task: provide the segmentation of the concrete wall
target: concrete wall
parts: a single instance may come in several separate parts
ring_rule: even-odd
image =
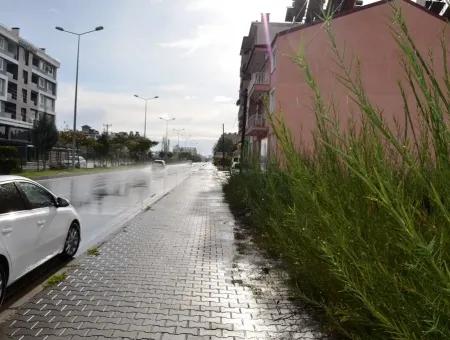
[[[312,71],[321,88],[323,96],[328,100],[333,100],[342,123],[347,127],[349,119],[358,119],[360,112],[351,99],[348,91],[336,80],[335,74],[337,70],[326,33],[319,23],[278,37],[274,44],[277,55],[277,64],[271,79],[271,88],[276,91],[276,111],[281,111],[300,148],[312,149],[313,139],[312,133],[316,127],[312,99],[312,93],[304,79],[303,73],[293,62],[291,58],[298,52],[300,45],[304,47]],[[372,102],[383,110],[383,115],[393,127],[395,121],[404,122],[404,109],[397,82],[404,79],[404,72],[400,64],[401,53],[390,31],[392,11],[389,3],[383,3],[334,19],[333,26],[340,48],[345,47],[347,56],[360,58],[363,83]],[[405,1],[398,1],[406,18],[410,32],[419,50],[426,56],[429,49],[433,53],[437,73],[443,73],[440,39],[446,23]],[[407,94],[413,111],[416,105],[410,93]],[[446,40],[450,42],[450,33],[447,29]]]

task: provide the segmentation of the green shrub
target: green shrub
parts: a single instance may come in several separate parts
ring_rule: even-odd
[[[266,174],[253,169],[232,177],[223,189],[233,209],[253,229],[261,242],[272,254],[282,258],[292,278],[294,291],[300,298],[318,309],[331,330],[351,339],[450,339],[450,133],[448,124],[450,95],[449,75],[445,59],[445,73],[440,75],[433,71],[433,62],[427,62],[416,49],[400,12],[394,8],[395,36],[402,51],[407,82],[416,96],[420,128],[409,141],[402,139],[383,122],[381,111],[370,102],[360,80],[358,66],[347,62],[338,47],[328,17],[323,24],[329,35],[331,46],[341,71],[339,77],[361,110],[362,129],[344,133],[331,112],[332,105],[325,102],[304,55],[300,54],[294,60],[303,71],[314,95],[317,130],[315,134],[315,154],[311,156],[296,151],[288,130],[280,119],[272,118],[272,122],[284,159],[282,168],[272,167]],[[409,107],[405,105],[405,120],[410,118]],[[401,84],[398,96],[404,96],[405,90]],[[449,55],[443,41],[443,56]]]
[[[16,172],[20,170],[20,159],[19,154],[16,148],[15,147],[7,146],[0,146],[0,174],[9,174],[13,172]]]

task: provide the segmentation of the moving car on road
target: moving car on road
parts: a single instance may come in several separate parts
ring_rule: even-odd
[[[159,166],[165,167],[166,164],[164,160],[155,160],[152,162],[156,165],[160,165]]]
[[[66,257],[71,258],[76,254],[81,240],[80,221],[79,216],[67,200],[56,196],[38,183],[19,176],[0,176],[0,305],[3,301],[7,286],[56,255],[61,254]]]

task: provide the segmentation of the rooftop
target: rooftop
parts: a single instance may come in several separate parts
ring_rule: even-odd
[[[0,24],[0,34],[15,42],[25,48],[31,51],[38,56],[49,63],[57,67],[60,67],[60,62],[56,59],[52,57],[45,52],[45,49],[37,47],[33,44],[27,40],[20,37],[20,28],[9,28],[5,26]]]

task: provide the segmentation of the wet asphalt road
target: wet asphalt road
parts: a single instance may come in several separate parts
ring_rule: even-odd
[[[189,176],[193,170],[200,166],[196,164],[184,163],[163,167],[155,164],[140,168],[79,176],[42,180],[38,182],[46,187],[56,195],[68,199],[76,209],[81,218],[82,240],[78,254],[82,254],[86,250],[102,240],[115,231],[125,222],[143,209],[156,199],[171,190]]]
[[[86,175],[50,179],[38,181],[56,195],[66,198],[74,205],[80,215],[82,232],[82,240],[77,256],[82,255],[86,250],[105,239],[120,228],[124,223],[150,204],[175,187],[204,165],[185,163],[165,166],[151,165],[139,168]],[[23,297],[40,284],[44,283],[49,277],[68,264],[67,261],[57,256],[37,268],[7,288],[6,300],[0,308],[0,312],[12,307]]]

